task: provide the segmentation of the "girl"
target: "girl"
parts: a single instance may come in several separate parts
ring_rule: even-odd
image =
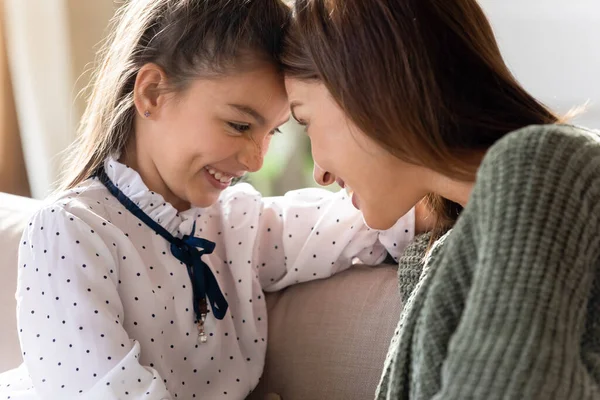
[[[33,218],[22,238],[17,295],[19,332],[25,364],[1,377],[0,389],[9,399],[99,399],[244,398],[256,385],[263,369],[267,335],[267,317],[263,290],[277,290],[291,284],[326,277],[349,266],[355,256],[368,263],[381,262],[388,250],[396,256],[413,235],[414,215],[411,211],[390,231],[381,234],[367,227],[345,193],[331,194],[322,190],[302,190],[277,198],[263,198],[248,185],[228,186],[247,172],[259,170],[272,133],[288,118],[289,109],[278,57],[289,10],[278,0],[132,0],[120,10],[81,127],[81,137],[72,150],[72,160],[59,198],[42,208]]]
[[[401,256],[399,272],[400,291],[405,305],[398,329],[392,341],[377,394],[377,399],[600,399],[600,138],[597,132],[560,124],[562,119],[538,102],[519,85],[504,63],[488,22],[475,0],[296,0],[292,25],[283,59],[288,74],[286,83],[294,117],[306,126],[322,184],[342,179],[355,190],[354,196],[370,226],[385,230],[422,198],[428,196],[433,225],[430,234],[418,237]]]

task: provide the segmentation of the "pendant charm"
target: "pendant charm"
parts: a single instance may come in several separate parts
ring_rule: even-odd
[[[198,343],[202,344],[207,342],[208,338],[205,332],[204,327],[205,322],[206,318],[206,314],[202,313],[197,325],[198,331]]]

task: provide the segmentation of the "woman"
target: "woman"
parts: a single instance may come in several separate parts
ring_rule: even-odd
[[[377,395],[378,399],[571,399],[600,398],[600,140],[597,133],[570,126],[526,92],[510,73],[503,60],[488,21],[475,0],[296,0],[284,61],[287,75],[286,84],[293,115],[306,129],[312,143],[316,179],[325,186],[335,181],[352,189],[354,202],[372,228],[385,229],[425,197],[430,211],[430,232],[415,239],[399,262],[399,284],[405,308],[389,350]]]

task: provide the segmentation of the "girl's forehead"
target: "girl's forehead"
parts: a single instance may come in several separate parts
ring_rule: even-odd
[[[259,102],[265,99],[276,99],[282,96],[287,97],[284,82],[280,75],[267,70],[263,70],[229,75],[215,79],[200,79],[194,84],[192,89],[196,90],[198,95],[208,95],[217,99],[226,99],[229,101],[251,98]]]
[[[229,111],[244,114],[261,124],[271,124],[280,119],[285,119],[285,113],[289,111],[287,95],[282,74],[273,68],[262,68],[249,71],[233,73],[215,78],[200,78],[194,81],[189,88],[187,97],[191,101],[217,108],[224,111]]]

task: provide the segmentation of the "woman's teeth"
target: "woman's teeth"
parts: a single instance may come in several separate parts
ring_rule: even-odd
[[[233,178],[233,176],[230,176],[220,172],[212,168],[207,168],[207,170],[214,178],[218,180],[222,183],[226,183],[230,182]]]
[[[352,196],[354,191],[350,186],[346,185],[345,186],[344,188],[349,197],[351,197]]]

